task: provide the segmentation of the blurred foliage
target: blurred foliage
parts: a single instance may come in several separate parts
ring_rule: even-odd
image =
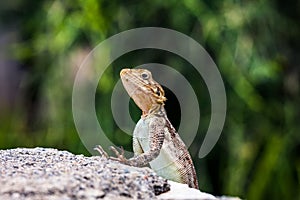
[[[198,136],[190,148],[198,173],[201,189],[217,195],[225,194],[238,196],[248,199],[299,199],[300,161],[299,88],[300,7],[299,1],[270,1],[265,0],[245,1],[228,0],[224,1],[191,0],[183,1],[144,1],[56,0],[27,1],[13,0],[0,3],[0,98],[0,148],[10,148],[24,146],[29,147],[40,146],[67,149],[75,153],[89,154],[81,143],[75,128],[72,115],[72,88],[77,69],[89,51],[106,38],[122,31],[137,27],[154,26],[169,28],[179,31],[193,38],[205,47],[217,64],[225,82],[228,104],[227,118],[221,138],[214,149],[206,158],[199,160],[197,154],[210,119],[209,109],[210,103],[209,97],[199,74],[183,60],[169,53],[150,50],[131,52],[121,57],[108,68],[100,81],[96,96],[98,117],[102,126],[116,144],[131,148],[131,139],[115,125],[110,109],[111,93],[121,68],[151,62],[158,62],[172,66],[181,72],[193,86],[199,99],[201,111],[201,121]],[[171,92],[167,92],[167,110],[172,121],[178,126],[180,115],[177,100]],[[131,102],[130,107],[134,119],[138,120],[140,112]]]

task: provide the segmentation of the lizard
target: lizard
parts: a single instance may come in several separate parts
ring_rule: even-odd
[[[187,184],[189,187],[198,189],[198,181],[194,165],[191,157],[184,143],[175,129],[169,120],[164,106],[166,100],[165,93],[161,85],[154,80],[150,71],[146,69],[130,69],[126,68],[121,70],[120,75],[122,83],[126,91],[136,104],[142,111],[142,115],[135,128],[133,134],[133,145],[134,157],[127,159],[124,156],[124,151],[122,147],[120,152],[111,145],[111,149],[116,155],[116,157],[111,157],[104,151],[100,145],[95,148],[101,155],[128,165],[139,167],[143,167],[149,164],[152,169],[159,175],[167,179],[181,183]]]

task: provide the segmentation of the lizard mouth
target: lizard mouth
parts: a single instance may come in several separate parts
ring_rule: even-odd
[[[136,77],[131,74],[131,69],[127,68],[120,70],[120,76],[124,86],[129,96],[132,98],[137,91],[138,87],[136,85],[138,84],[135,82],[139,82],[136,78]]]
[[[164,96],[164,92],[160,85],[152,79],[152,75],[151,72],[145,69],[135,69],[125,68],[120,71],[120,76],[123,83],[123,85],[127,92],[129,96],[135,100],[136,101],[143,102],[144,104],[163,103],[166,99]]]

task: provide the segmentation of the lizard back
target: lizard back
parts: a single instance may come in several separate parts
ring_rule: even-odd
[[[184,143],[181,139],[179,135],[166,116],[157,116],[149,115],[144,118],[140,119],[137,124],[134,131],[133,136],[138,141],[143,153],[150,150],[150,144],[149,129],[150,123],[156,123],[156,121],[161,121],[163,120],[165,124],[163,132],[164,132],[164,139],[162,147],[158,156],[153,160],[149,163],[151,167],[157,174],[170,180],[178,182],[187,184],[191,187],[198,189],[198,184],[196,172],[193,164],[192,159]],[[135,153],[136,157],[139,153]]]

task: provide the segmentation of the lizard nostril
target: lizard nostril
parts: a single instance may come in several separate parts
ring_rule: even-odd
[[[124,68],[126,69],[122,69],[120,72],[120,76],[121,76],[129,72],[131,70],[128,68]]]

